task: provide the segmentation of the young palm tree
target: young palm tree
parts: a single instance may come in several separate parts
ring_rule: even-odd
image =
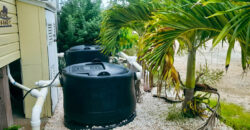
[[[161,61],[168,60],[168,58],[163,56],[166,54],[172,54],[172,47],[177,39],[180,44],[180,49],[187,49],[188,53],[188,61],[187,66],[185,99],[183,103],[183,110],[184,112],[188,111],[188,107],[194,95],[195,81],[195,71],[196,53],[197,49],[205,45],[207,41],[213,39],[213,46],[215,46],[222,40],[226,40],[229,42],[229,46],[226,61],[226,67],[228,67],[230,62],[231,52],[237,40],[242,48],[242,66],[245,71],[247,64],[249,64],[249,33],[250,29],[249,16],[249,10],[242,10],[239,16],[239,11],[228,11],[229,9],[238,8],[229,2],[221,3],[210,3],[205,6],[195,3],[196,1],[191,2],[189,1],[183,1],[183,3],[175,7],[171,10],[164,9],[157,12],[155,14],[153,17],[155,21],[152,26],[158,26],[155,29],[148,31],[148,34],[144,35],[146,40],[144,42],[146,45],[143,57],[151,67],[157,70],[159,66],[163,64]],[[218,12],[225,12],[220,15],[216,14]]]
[[[214,40],[213,45],[216,46],[221,40],[228,40],[229,46],[226,61],[226,67],[228,67],[230,62],[231,52],[235,44],[239,43],[242,48],[242,66],[244,70],[250,62],[249,41],[250,24],[249,21],[249,6],[239,9],[238,5],[234,5],[229,1],[221,3],[207,3],[206,6],[201,5],[197,0],[170,1],[166,0],[164,2],[160,1],[156,2],[157,4],[153,2],[150,3],[141,1],[131,3],[125,6],[116,6],[106,11],[102,25],[100,40],[106,49],[106,51],[116,52],[121,46],[119,43],[119,31],[125,28],[130,28],[139,34],[139,42],[140,50],[138,55],[142,61],[146,64],[147,69],[154,73],[159,74],[161,80],[173,81],[176,88],[180,87],[179,86],[178,74],[173,65],[174,61],[174,46],[176,41],[178,41],[180,45],[180,50],[187,50],[188,54],[188,58],[185,90],[185,99],[183,103],[183,111],[188,112],[188,105],[191,101],[194,95],[195,81],[195,71],[196,53],[197,49],[205,45],[207,41],[212,39]],[[162,85],[161,81],[158,85]],[[222,12],[219,14],[215,13]]]

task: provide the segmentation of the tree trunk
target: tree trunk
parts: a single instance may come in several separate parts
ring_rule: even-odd
[[[189,52],[187,64],[187,68],[186,81],[186,87],[188,89],[186,89],[184,94],[185,98],[183,103],[182,105],[182,109],[184,113],[187,109],[187,103],[192,100],[192,99],[194,96],[195,79],[195,72],[196,56],[196,51],[197,50],[193,49],[190,51]]]

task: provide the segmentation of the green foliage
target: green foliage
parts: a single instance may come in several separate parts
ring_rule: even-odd
[[[202,66],[201,64],[199,70],[196,71],[196,75],[201,75],[201,77],[199,79],[198,83],[211,85],[215,85],[223,76],[224,75],[224,71],[219,69],[209,69],[208,65],[206,64]]]
[[[12,126],[8,128],[4,128],[3,130],[19,130],[17,129],[21,128],[21,126],[15,125]]]
[[[250,128],[250,113],[248,112],[242,107],[235,104],[223,102],[221,102],[221,109],[220,116],[222,116],[222,121],[227,125],[232,127],[233,129],[238,130],[249,130]],[[210,105],[214,106],[216,103],[216,101],[212,99]]]
[[[125,53],[130,56],[136,56],[138,51],[138,46],[134,45],[133,44],[132,48],[131,48],[124,50]]]
[[[116,52],[117,52],[128,49],[132,48],[132,46],[136,44],[138,39],[138,35],[135,33],[133,33],[133,30],[129,28],[121,28],[118,32],[117,40],[118,38],[117,43]]]
[[[236,41],[238,41],[240,44],[242,51],[242,55],[241,59],[242,63],[242,67],[245,71],[250,63],[250,35],[250,4],[249,0],[248,2],[244,0],[227,0],[223,1],[219,0],[209,0],[205,2],[202,3],[206,5],[210,3],[223,3],[228,6],[229,5],[232,7],[225,10],[220,10],[215,13],[214,14],[209,16],[208,18],[212,18],[216,16],[219,16],[228,15],[231,19],[224,25],[222,30],[221,30],[219,35],[214,39],[213,44],[215,46],[222,40],[226,38],[229,43],[229,46],[226,59],[226,68],[230,67],[229,66],[231,55],[232,48],[233,48]],[[230,34],[229,38],[228,34]]]
[[[105,49],[105,52],[114,54],[124,49],[125,49],[123,45],[132,45],[131,43],[135,44],[139,41],[133,42],[130,41],[136,41],[134,40],[129,41],[128,38],[129,38],[131,34],[127,33],[128,31],[131,33],[133,32],[127,29],[129,28],[136,32],[137,37],[143,35],[143,34],[145,30],[144,25],[145,27],[145,22],[151,20],[150,16],[153,16],[151,12],[158,8],[157,4],[155,3],[149,2],[145,2],[142,0],[138,0],[130,3],[129,6],[121,5],[115,5],[111,8],[103,12],[103,20],[101,26],[100,38],[99,43],[101,43]]]
[[[206,117],[209,116],[204,113],[207,109],[207,108],[201,105],[209,104],[210,102],[210,100],[211,94],[207,93],[197,93],[192,100],[192,101],[187,102],[188,106],[186,110],[182,110],[184,111],[183,115],[186,117],[197,117],[197,116],[202,117]]]
[[[180,109],[181,108],[177,108],[175,104],[167,109],[169,109],[169,112],[167,116],[166,120],[171,121],[181,121],[185,119],[185,118],[183,114]]]
[[[64,51],[75,45],[90,44],[94,44],[98,37],[100,31],[101,15],[100,16],[101,11],[100,8],[101,0],[70,0],[66,2],[66,3],[63,7],[61,13],[59,14],[58,39],[58,46],[59,52]]]

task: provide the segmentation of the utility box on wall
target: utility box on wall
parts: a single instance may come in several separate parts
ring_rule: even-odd
[[[59,71],[58,60],[57,51],[56,34],[56,14],[54,12],[47,10],[46,11],[46,19],[47,37],[48,54],[49,66],[49,74],[50,80],[53,80],[56,75],[57,75]],[[52,87],[51,90],[52,109],[53,113],[54,112],[56,105],[58,101],[58,88],[54,87]]]

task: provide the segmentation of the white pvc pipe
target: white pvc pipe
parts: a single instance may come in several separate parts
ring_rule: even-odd
[[[141,72],[136,72],[136,75],[137,79],[141,79]]]
[[[131,56],[129,56],[123,52],[119,52],[119,55],[124,58],[132,65],[139,71],[142,72],[142,66],[136,62],[136,58],[135,58]]]
[[[136,72],[136,75],[137,79],[141,79],[142,66],[135,61],[137,60],[133,57],[128,56],[128,55],[123,52],[119,52],[119,55],[124,58],[129,62],[129,64],[136,68],[139,72]]]
[[[43,106],[46,99],[47,94],[48,92],[48,88],[46,87],[47,88],[43,88],[40,90],[41,96],[39,97],[38,98],[32,110],[32,114],[31,121],[32,130],[40,130],[41,121],[40,119],[40,115],[42,111]]]
[[[37,100],[32,110],[32,114],[31,121],[32,130],[40,130],[40,123],[41,125],[40,114],[41,114],[44,103],[45,102],[48,91],[48,87],[44,87],[46,88],[43,88],[39,91],[36,89],[33,90],[29,93],[33,96],[37,98]],[[8,77],[10,81],[13,85],[18,87],[22,89],[23,90],[28,91],[32,90],[31,89],[23,85],[16,82],[11,75],[10,70],[8,65],[7,67],[7,71]]]
[[[10,70],[8,65],[7,67],[7,71],[8,77],[11,83],[16,86],[26,91],[29,91],[31,89],[18,83],[14,80],[10,73]]]
[[[64,57],[64,53],[58,53],[58,55],[57,53],[58,57],[63,58]]]
[[[119,52],[119,55],[127,60],[130,58],[130,57],[123,52]]]
[[[37,86],[45,86],[49,84],[54,87],[61,87],[60,81],[59,78],[56,78],[54,82],[52,84],[50,83],[53,81],[51,80],[41,80],[35,83]]]
[[[14,86],[18,87],[23,90],[28,91],[32,90],[31,89],[15,81],[12,76],[10,72],[9,66],[7,66],[7,73],[9,80]],[[39,91],[35,89],[30,92],[30,93],[32,96],[37,98],[41,95]]]
[[[142,66],[136,62],[133,62],[132,64],[138,71],[142,72]]]

